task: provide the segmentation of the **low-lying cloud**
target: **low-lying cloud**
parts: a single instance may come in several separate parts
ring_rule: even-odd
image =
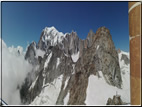
[[[22,85],[27,74],[29,72],[32,70],[32,66],[24,59],[24,55],[23,48],[19,46],[16,48],[14,48],[14,46],[8,48],[3,40],[0,38],[0,42],[1,42],[2,42],[2,47],[0,43],[0,47],[2,48],[2,52],[0,48],[0,56],[2,54],[2,58],[0,57],[0,61],[1,59],[2,61],[2,74],[0,76],[2,75],[2,93],[0,93],[3,100],[8,104],[12,105],[21,104],[19,89],[17,87],[21,85]],[[0,70],[1,68],[1,63],[0,65]],[[19,53],[18,51],[19,49]],[[1,80],[0,82],[1,84]],[[0,90],[1,92],[1,88]]]

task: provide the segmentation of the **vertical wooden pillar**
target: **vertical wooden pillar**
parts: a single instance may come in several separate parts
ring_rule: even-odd
[[[129,12],[128,10],[129,16],[129,30],[130,46],[130,73],[131,77],[130,81],[131,89],[130,87],[131,91],[131,104],[134,105],[141,105],[141,61],[140,63],[141,59],[141,2],[129,2]]]

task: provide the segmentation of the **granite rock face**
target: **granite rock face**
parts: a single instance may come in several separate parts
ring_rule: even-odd
[[[25,82],[22,87],[20,93],[22,101],[22,103],[26,104],[26,103],[30,104],[41,92],[44,88],[48,87],[47,83],[48,84],[50,84],[60,76],[63,75],[63,77],[61,87],[57,97],[56,104],[60,105],[65,104],[64,99],[67,95],[68,91],[70,93],[69,98],[67,104],[72,105],[85,105],[86,94],[86,90],[88,85],[88,77],[93,74],[99,77],[99,75],[98,71],[102,71],[104,77],[107,83],[113,86],[120,88],[122,83],[120,68],[118,58],[118,54],[115,48],[114,44],[112,40],[111,35],[108,29],[104,27],[100,27],[95,34],[92,30],[88,33],[87,39],[83,40],[82,40],[78,37],[76,32],[66,33],[68,34],[63,34],[59,32],[54,28],[53,27],[49,29],[45,28],[42,33],[40,39],[38,43],[37,48],[34,48],[35,44],[36,43],[33,43],[29,46],[25,56],[25,59],[29,60],[29,62],[37,66],[38,66],[35,79],[31,81],[29,86],[26,82],[28,77],[26,78]],[[41,50],[45,52],[44,56],[42,58],[41,56],[35,57],[34,49],[41,49]],[[79,60],[74,61],[75,58]],[[67,79],[69,81],[66,83]],[[76,54],[79,52],[79,55]]]
[[[35,42],[32,42],[28,47],[27,51],[25,55],[25,59],[29,61],[31,64],[36,65],[37,65],[37,59],[35,58],[36,54],[36,51],[35,53],[37,46]]]
[[[96,52],[95,59],[97,59],[98,60],[95,65],[98,65],[95,67],[98,67],[98,70],[102,71],[103,74],[107,82],[112,85],[121,88],[121,82],[122,82],[120,70],[118,59],[118,55],[111,37],[109,30],[104,27],[100,28],[99,28],[96,33],[96,38],[94,42],[94,49],[96,46],[96,50],[95,54]]]

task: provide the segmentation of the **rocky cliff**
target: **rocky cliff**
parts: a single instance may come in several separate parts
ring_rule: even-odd
[[[121,72],[119,64],[118,53],[115,48],[110,32],[106,27],[101,27],[94,33],[91,29],[85,40],[81,40],[78,36],[76,32],[73,32],[65,34],[59,32],[53,27],[49,28],[47,27],[42,31],[38,45],[34,42],[30,44],[25,55],[25,59],[29,61],[36,69],[32,70],[28,75],[20,90],[20,94],[23,104],[56,104],[60,105],[64,104],[75,105],[86,105],[85,101],[87,96],[87,92],[88,82],[90,75],[97,76],[99,78],[103,77],[106,83],[111,86],[116,87],[121,90],[123,80],[122,82]],[[124,54],[122,60],[124,59],[126,64],[130,62]]]

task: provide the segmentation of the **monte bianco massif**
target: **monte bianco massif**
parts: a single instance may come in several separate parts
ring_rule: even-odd
[[[109,104],[107,105],[122,104],[130,104],[130,64],[129,53],[125,52],[121,50],[116,50],[109,30],[105,27],[99,27],[95,34],[91,29],[88,34],[86,39],[83,40],[79,38],[76,32],[73,32],[64,34],[60,32],[54,27],[45,27],[42,32],[38,43],[33,42],[28,46],[26,51],[24,55],[25,60],[29,62],[32,66],[31,70],[26,76],[22,85],[18,87],[20,91],[20,96],[22,104],[39,105],[104,105]]]

